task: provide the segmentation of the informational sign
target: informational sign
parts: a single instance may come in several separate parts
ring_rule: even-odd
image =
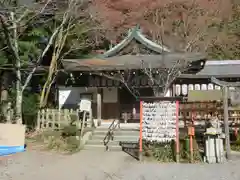
[[[178,104],[175,102],[166,101],[162,101],[148,102],[143,101],[141,102],[142,114],[142,139],[147,140],[145,141],[164,142],[171,142],[172,140],[176,140],[176,139],[178,135]]]
[[[85,111],[90,112],[91,110],[91,101],[86,99],[83,99],[81,100],[79,106],[80,104],[80,111]]]

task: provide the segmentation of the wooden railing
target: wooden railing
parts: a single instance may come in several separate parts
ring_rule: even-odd
[[[115,132],[116,128],[120,128],[120,121],[116,119],[114,119],[110,125],[107,132],[106,136],[105,136],[103,141],[107,151],[109,150],[109,148],[108,144],[109,142],[114,140],[114,130]]]

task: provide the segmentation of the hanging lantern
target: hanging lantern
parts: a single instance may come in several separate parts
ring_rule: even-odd
[[[189,90],[194,90],[194,85],[193,84],[189,84],[188,87]]]
[[[195,90],[200,90],[200,84],[195,84]]]
[[[187,84],[183,84],[182,87],[182,93],[183,95],[187,95],[188,93],[188,88]]]
[[[181,93],[181,85],[177,84],[176,85],[176,94],[178,97]]]
[[[207,90],[207,85],[206,84],[202,84],[201,86],[201,90]]]

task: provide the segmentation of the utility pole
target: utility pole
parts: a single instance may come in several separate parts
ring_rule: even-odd
[[[226,86],[222,86],[223,90],[223,98],[224,114],[224,121],[225,137],[225,142],[226,154],[226,158],[229,159],[230,159],[231,153],[230,139],[229,126],[229,120],[228,103],[228,87]]]

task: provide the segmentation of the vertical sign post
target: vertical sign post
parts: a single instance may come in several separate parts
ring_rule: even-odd
[[[144,102],[140,101],[140,129],[139,133],[140,131],[139,138],[139,160],[142,161],[142,155],[143,157],[142,150],[142,129],[143,125],[142,127],[143,117],[143,111],[142,113],[143,108],[143,106],[142,108],[143,103]]]
[[[175,141],[176,147],[176,162],[179,162],[180,160],[180,151],[179,136],[179,101],[176,101],[176,137]]]
[[[226,135],[225,140],[226,154],[226,158],[229,159],[230,159],[231,153],[230,139],[229,130],[229,122],[228,101],[228,88],[227,86],[223,86],[223,98],[224,114],[224,121],[225,137]]]
[[[192,164],[193,160],[193,132],[194,124],[193,126],[194,118],[194,109],[192,104],[191,122],[190,127],[188,127],[188,133],[190,140],[190,161]]]

